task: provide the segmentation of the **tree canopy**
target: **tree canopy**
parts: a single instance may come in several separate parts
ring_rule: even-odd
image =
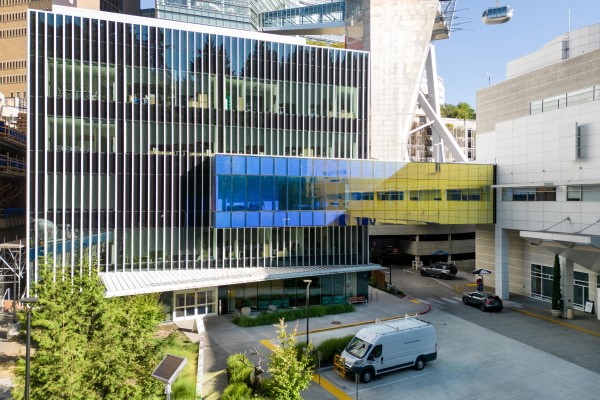
[[[476,118],[476,112],[468,103],[464,102],[460,102],[456,105],[446,103],[441,106],[441,113],[442,117],[452,118],[467,119],[471,120]]]
[[[32,290],[39,300],[32,312],[31,325],[31,335],[34,352],[30,362],[30,399],[148,399],[160,392],[162,385],[150,375],[161,360],[163,343],[152,338],[163,316],[156,294],[115,298],[105,298],[104,289],[94,266],[84,258],[77,267],[58,268],[56,273],[49,258],[41,262],[39,284],[32,285]],[[16,400],[23,399],[25,375],[24,360],[19,361],[13,394]]]

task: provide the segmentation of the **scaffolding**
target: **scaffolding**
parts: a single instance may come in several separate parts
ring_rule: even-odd
[[[26,261],[26,249],[25,238],[0,244],[0,292],[2,295],[1,308],[4,313],[13,313],[13,320],[16,320],[17,302],[21,295],[24,288],[25,281]]]

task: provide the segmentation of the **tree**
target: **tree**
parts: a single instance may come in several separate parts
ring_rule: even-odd
[[[442,117],[453,118],[457,118],[465,120],[471,120],[476,118],[476,114],[474,109],[466,102],[460,102],[456,105],[448,104],[443,104],[441,107],[441,113]]]
[[[31,286],[39,301],[32,311],[32,325],[31,336],[35,352],[31,358],[30,379],[30,399],[147,399],[160,391],[160,383],[151,378],[152,371],[160,361],[162,342],[150,340],[163,316],[156,296],[140,296],[109,299],[104,296],[104,288],[93,265],[86,259],[82,259],[77,267],[54,268],[50,258],[41,260],[38,283]],[[22,399],[24,382],[24,360],[20,360],[13,395],[16,400]]]
[[[287,326],[282,318],[277,326],[280,345],[274,349],[271,355],[268,370],[272,377],[269,381],[268,388],[271,396],[275,399],[298,400],[302,399],[300,392],[308,388],[314,369],[314,365],[311,359],[310,354],[313,348],[312,342],[299,354],[296,348],[298,324],[289,335],[286,331]]]
[[[555,258],[554,262],[552,284],[552,301],[551,306],[552,310],[561,310],[562,312],[563,306],[563,302],[561,290],[561,275],[559,258],[558,254],[555,254]]]

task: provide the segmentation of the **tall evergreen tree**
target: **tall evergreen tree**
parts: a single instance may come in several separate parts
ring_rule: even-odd
[[[161,343],[151,340],[162,315],[156,296],[142,296],[109,299],[104,296],[104,288],[93,265],[84,258],[77,267],[54,270],[51,259],[44,259],[40,266],[38,283],[31,286],[39,300],[32,312],[32,329],[31,334],[34,351],[31,358],[30,379],[30,399],[147,399],[160,392],[161,383],[151,378],[151,373],[161,360]],[[24,360],[20,360],[13,395],[16,400],[23,399],[25,374]]]

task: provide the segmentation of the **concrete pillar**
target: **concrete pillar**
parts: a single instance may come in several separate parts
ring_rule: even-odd
[[[559,259],[561,271],[561,291],[565,308],[573,308],[574,284],[573,286],[574,276],[574,265],[573,261],[566,258],[562,256],[559,256]]]
[[[496,293],[500,298],[505,300],[509,299],[509,247],[508,234],[507,230],[495,225],[495,283]]]

